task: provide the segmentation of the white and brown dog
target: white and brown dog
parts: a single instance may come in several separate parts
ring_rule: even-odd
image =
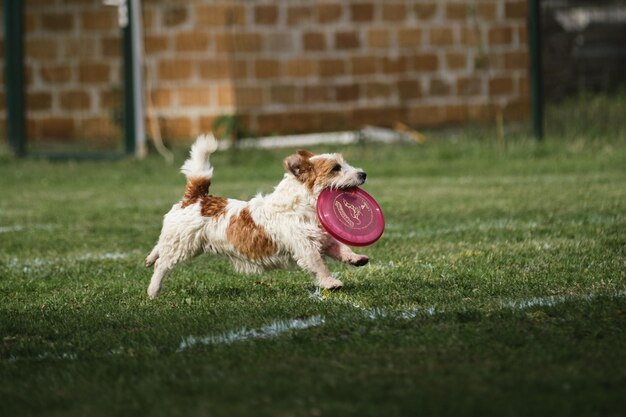
[[[365,182],[366,176],[364,171],[350,166],[340,154],[315,154],[302,150],[284,159],[285,176],[270,195],[258,195],[247,202],[208,195],[208,191],[213,175],[213,169],[209,161],[209,155],[217,149],[217,142],[212,135],[198,137],[191,149],[190,156],[180,170],[188,177],[183,200],[175,204],[165,216],[160,236],[157,244],[146,259],[146,266],[154,266],[154,271],[147,291],[150,298],[156,297],[161,287],[164,275],[178,263],[206,252],[228,256],[237,271],[248,273],[260,273],[269,269],[286,267],[294,262],[314,276],[315,284],[321,288],[336,289],[343,287],[343,283],[333,277],[322,259],[326,255],[355,266],[365,265],[369,260],[367,256],[356,254],[347,246],[332,238],[321,226],[316,215],[316,203],[319,193],[327,187],[340,188],[359,186]]]

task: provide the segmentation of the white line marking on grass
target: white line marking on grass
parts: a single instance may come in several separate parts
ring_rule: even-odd
[[[79,255],[73,258],[73,260],[79,261],[102,260],[114,260],[125,259],[129,257],[131,253],[117,252],[108,252],[104,253],[87,253]]]
[[[38,360],[50,359],[71,360],[76,360],[78,357],[78,355],[74,353],[67,353],[53,354],[46,352],[45,353],[39,354],[37,357]]]
[[[425,307],[411,307],[403,309],[393,310],[386,309],[382,307],[365,307],[354,301],[350,300],[346,296],[333,297],[328,294],[323,294],[318,288],[315,292],[311,293],[311,297],[318,301],[324,302],[328,301],[341,303],[360,311],[367,318],[371,320],[386,318],[411,319],[421,316],[433,316],[445,313],[445,310],[433,306]],[[591,301],[601,296],[626,297],[626,290],[621,290],[613,294],[599,293],[594,293],[579,295],[564,295],[558,296],[536,297],[525,299],[502,301],[499,306],[502,309],[511,309],[520,311],[535,307],[552,307],[556,305],[571,301]]]
[[[0,226],[0,233],[6,233],[19,232],[33,230],[50,230],[58,227],[58,225],[52,224],[42,224],[22,225],[16,224],[18,225],[4,226]]]
[[[180,352],[196,345],[207,345],[230,344],[240,341],[256,339],[264,339],[276,337],[284,333],[294,330],[300,330],[309,328],[319,326],[325,323],[325,319],[320,316],[314,316],[307,319],[299,319],[276,321],[258,329],[252,329],[242,328],[225,333],[216,335],[199,337],[195,336],[189,336],[183,339],[180,344],[177,351]]]
[[[601,296],[606,295],[619,298],[626,297],[626,289],[612,294],[594,293],[579,295],[563,295],[540,297],[502,302],[501,307],[517,310],[524,310],[530,308],[539,306],[540,307],[546,306],[550,307],[570,301],[591,301]]]
[[[12,258],[7,261],[7,265],[11,267],[23,269],[42,267],[46,267],[65,264],[72,262],[98,261],[105,260],[119,260],[128,258],[133,255],[132,253],[116,252],[106,252],[104,253],[86,253],[67,256],[54,258],[34,258],[22,261],[16,258]]]
[[[377,263],[375,264],[369,263],[362,268],[362,270],[369,272],[367,273],[385,272],[397,269],[400,265],[395,263],[394,261],[388,261],[390,262],[382,263]]]
[[[388,318],[411,319],[420,316],[432,316],[443,313],[443,311],[433,306],[427,307],[409,307],[404,309],[394,310],[389,310],[382,307],[365,307],[359,304],[358,302],[350,300],[346,296],[332,297],[327,290],[324,295],[318,287],[316,290],[310,294],[310,297],[318,301],[324,302],[327,301],[338,302],[351,307],[362,312],[365,317],[372,320],[383,318]]]
[[[0,233],[5,233],[22,231],[24,228],[24,226],[20,225],[15,225],[13,226],[4,226],[0,227]]]
[[[64,360],[71,361],[79,359],[77,353],[58,353],[44,352],[32,357],[21,357],[12,355],[8,357],[7,361],[11,363],[20,361],[25,360],[32,360],[41,361],[50,359],[55,360]]]
[[[434,307],[423,308],[415,307],[411,307],[406,309],[394,310],[390,311],[386,309],[377,307],[373,308],[365,308],[355,304],[353,306],[358,309],[361,310],[366,318],[373,320],[384,318],[393,318],[406,320],[415,318],[419,316],[432,316],[443,313],[443,310],[438,310]]]
[[[547,297],[542,297],[532,298],[524,300],[519,300],[507,301],[502,303],[502,307],[517,310],[524,310],[532,307],[541,306],[549,306],[551,307],[556,305],[567,301],[575,297],[557,296],[549,296]],[[591,299],[591,296],[583,297],[584,298]]]

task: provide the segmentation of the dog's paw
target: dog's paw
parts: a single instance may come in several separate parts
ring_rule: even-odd
[[[341,281],[331,277],[321,280],[320,279],[317,283],[318,287],[330,290],[337,290],[342,288],[343,287],[343,283]]]
[[[154,300],[158,295],[160,289],[158,288],[149,287],[147,291],[148,298],[151,300]]]
[[[362,255],[360,255],[354,259],[350,262],[351,265],[359,267],[362,266],[366,265],[369,261],[369,260],[368,256]]]
[[[158,259],[160,257],[159,256],[158,252],[154,252],[154,251],[148,255],[145,260],[145,265],[146,267],[150,267],[154,265]]]

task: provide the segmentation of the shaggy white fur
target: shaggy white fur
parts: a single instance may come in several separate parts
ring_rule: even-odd
[[[350,248],[334,239],[320,226],[316,213],[316,203],[319,193],[326,187],[341,188],[361,185],[367,177],[362,170],[352,167],[338,154],[315,155],[307,151],[301,151],[284,159],[286,174],[270,195],[257,195],[249,201],[243,201],[210,196],[208,190],[214,172],[208,158],[217,148],[217,140],[211,135],[199,136],[191,149],[190,156],[180,170],[188,177],[184,199],[174,205],[164,218],[162,230],[158,242],[146,259],[146,266],[155,266],[148,290],[149,298],[156,297],[161,287],[164,276],[178,263],[206,252],[223,255],[229,258],[236,270],[246,273],[260,273],[271,268],[284,268],[295,262],[300,267],[313,275],[316,285],[323,288],[333,289],[342,288],[342,282],[332,277],[323,260],[324,254],[355,266],[365,265],[368,261],[368,256],[355,254]]]

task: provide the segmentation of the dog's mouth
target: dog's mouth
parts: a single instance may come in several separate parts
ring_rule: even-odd
[[[343,182],[338,184],[330,184],[327,188],[338,190],[343,190],[352,188],[360,186],[366,182],[364,178],[362,179],[361,180],[360,178],[352,181]]]
[[[357,187],[365,183],[367,176],[365,172],[359,171],[354,175],[348,176],[350,177],[337,178],[329,183],[325,184],[322,188],[327,188],[333,190],[343,190],[352,188]]]

